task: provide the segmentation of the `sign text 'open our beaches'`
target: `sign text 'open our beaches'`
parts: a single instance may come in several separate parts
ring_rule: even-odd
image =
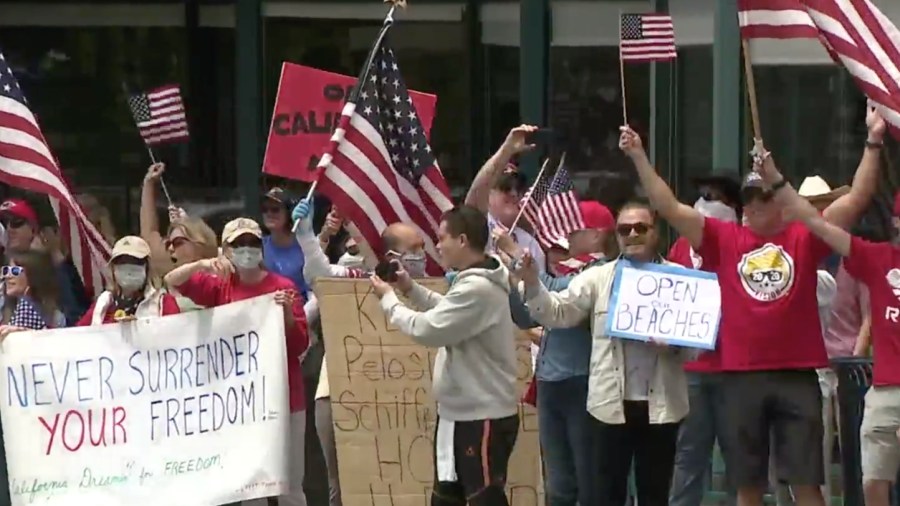
[[[674,345],[711,350],[715,348],[721,312],[721,295],[716,274],[666,264],[646,263],[633,263],[623,259],[618,262],[609,305],[609,315],[607,319],[607,335],[644,341],[652,339]]]
[[[286,458],[283,442],[289,420],[283,317],[270,295],[213,309],[112,325],[13,334],[4,342],[0,362],[3,392],[2,417],[13,504],[126,504],[137,506],[156,504],[215,504],[280,494],[287,486]]]

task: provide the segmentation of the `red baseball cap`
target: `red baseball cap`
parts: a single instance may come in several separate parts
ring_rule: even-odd
[[[605,206],[599,202],[595,201],[580,201],[579,206],[585,229],[594,229],[606,231],[612,230],[615,226],[615,220],[610,210]]]
[[[39,221],[37,214],[33,207],[27,202],[21,199],[9,199],[0,204],[0,214],[10,215],[24,220],[33,226],[37,226]]]

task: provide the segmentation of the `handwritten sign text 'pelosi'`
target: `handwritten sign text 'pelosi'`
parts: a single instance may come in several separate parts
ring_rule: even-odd
[[[618,263],[609,306],[609,315],[607,321],[607,335],[645,341],[652,339],[674,345],[711,350],[715,348],[721,310],[720,291],[716,274],[676,266],[646,263],[637,264],[623,259]]]
[[[12,505],[99,505],[216,504],[277,495],[288,489],[285,443],[289,418],[283,312],[268,295],[220,307],[161,318],[146,318],[119,324],[11,334],[2,344],[0,356],[0,385],[3,395],[1,406]]]

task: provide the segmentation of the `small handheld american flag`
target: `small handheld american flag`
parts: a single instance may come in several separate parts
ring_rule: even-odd
[[[552,179],[544,177],[535,182],[530,192],[530,198],[526,198],[523,204],[523,213],[531,223],[535,231],[536,238],[544,249],[548,249],[563,239],[567,240],[570,233],[585,228],[572,182],[565,167],[561,166]]]
[[[677,55],[673,22],[671,15],[657,14],[623,14],[621,18],[620,56],[622,61],[639,62],[667,61],[675,59]]]
[[[169,84],[143,93],[128,94],[128,103],[140,133],[148,147],[165,144],[181,142],[189,139],[189,133],[185,110],[179,87],[173,84]]]

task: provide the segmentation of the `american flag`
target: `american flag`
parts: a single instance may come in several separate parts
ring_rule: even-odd
[[[863,93],[870,99],[888,124],[894,137],[900,139],[900,61],[900,32],[892,22],[868,0],[803,0],[812,22],[816,25],[823,43],[851,74]]]
[[[129,106],[141,135],[148,146],[179,142],[189,139],[189,133],[185,110],[179,87],[175,85],[166,85],[144,93],[131,94],[128,98]]]
[[[388,225],[399,222],[408,223],[418,228],[425,242],[429,274],[439,275],[443,272],[435,245],[442,214],[453,207],[448,187],[440,170],[399,70],[395,54],[385,37],[375,52],[366,80],[358,85],[344,106],[339,125],[332,137],[328,152],[320,160],[319,167],[324,169],[318,181],[318,187],[349,220],[353,222],[376,252],[383,252],[381,234]]]
[[[0,52],[0,181],[18,188],[47,195],[59,224],[61,239],[69,252],[86,288],[99,294],[103,289],[103,273],[110,257],[110,248],[102,236],[86,217],[69,188],[14,75],[2,52]]]
[[[805,7],[800,0],[738,0],[740,34],[744,39],[761,38],[784,39],[801,38],[817,38],[819,34]]]
[[[570,233],[585,227],[572,182],[565,167],[560,167],[550,182],[547,177],[543,177],[533,185],[525,199],[523,213],[535,229],[536,238],[544,249],[548,249],[561,239],[567,240]]]
[[[677,57],[673,22],[671,16],[659,14],[623,14],[621,18],[621,25],[620,56],[623,61],[645,62],[673,60]]]

